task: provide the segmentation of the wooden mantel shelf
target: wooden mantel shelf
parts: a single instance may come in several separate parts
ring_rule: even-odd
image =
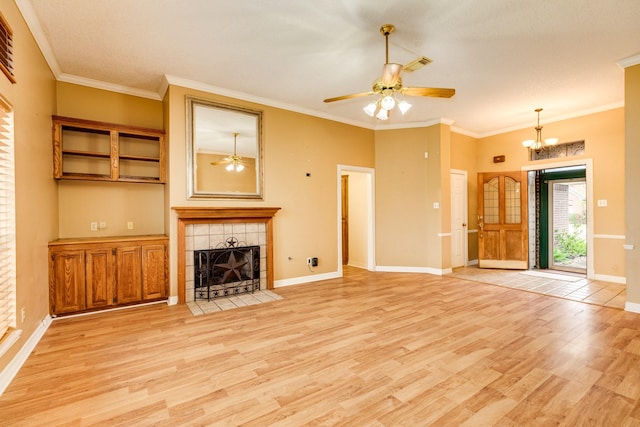
[[[280,208],[275,207],[171,207],[177,213],[177,228],[178,240],[177,244],[178,278],[178,302],[183,305],[186,301],[186,263],[185,230],[186,225],[211,222],[261,222],[265,223],[267,244],[266,249],[267,277],[267,289],[273,289],[274,276],[273,269],[273,232],[272,219]]]
[[[276,207],[247,207],[243,208],[237,207],[174,207],[172,208],[177,214],[179,219],[222,219],[231,218],[235,219],[250,218],[271,218],[282,208]]]

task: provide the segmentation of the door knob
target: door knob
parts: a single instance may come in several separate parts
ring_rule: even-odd
[[[464,223],[463,222],[462,227],[466,227],[467,225],[468,224]]]

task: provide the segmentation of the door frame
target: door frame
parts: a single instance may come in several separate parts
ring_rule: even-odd
[[[469,222],[468,203],[468,173],[466,170],[450,169],[450,180],[453,175],[459,175],[463,177],[465,182],[463,199],[462,202],[462,208],[463,212],[466,217],[465,224],[463,227],[463,249],[464,255],[463,266],[465,267],[469,264],[468,247],[468,226]],[[450,187],[451,207],[452,205],[451,214],[451,250],[453,255],[453,196],[454,198],[453,190],[453,186]],[[452,266],[453,269],[453,256],[451,256]]]
[[[366,174],[367,178],[368,206],[366,206],[367,214],[367,224],[366,228],[367,232],[367,270],[371,271],[375,271],[375,218],[374,214],[375,200],[375,169],[371,168],[362,167],[338,164],[337,167],[337,229],[337,269],[339,277],[343,276],[342,255],[342,228],[341,224],[342,220],[342,175],[350,172]]]
[[[534,171],[546,169],[560,168],[574,166],[585,166],[585,172],[587,199],[587,223],[586,227],[587,231],[587,279],[595,279],[594,256],[594,232],[593,221],[594,217],[593,180],[593,160],[590,158],[579,159],[566,161],[543,163],[524,166],[520,169],[527,171]]]

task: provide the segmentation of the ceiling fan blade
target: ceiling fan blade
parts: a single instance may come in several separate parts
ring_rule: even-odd
[[[409,73],[417,70],[432,62],[430,58],[423,56],[420,57],[408,63],[403,66],[403,71]]]
[[[397,83],[401,72],[404,67],[400,64],[390,63],[386,63],[383,67],[383,71],[381,79],[382,84],[386,87],[394,87]]]
[[[232,159],[226,158],[224,159],[219,161],[211,162],[211,165],[223,165],[228,164],[232,162]]]
[[[371,92],[366,92],[354,94],[346,95],[341,96],[332,98],[325,99],[323,102],[327,103],[332,102],[349,99],[358,97],[367,96],[374,94],[374,92],[369,91]]]
[[[448,98],[452,97],[455,93],[455,89],[445,88],[436,88],[410,87],[406,87],[401,90],[402,94],[410,96],[416,96],[437,97]]]

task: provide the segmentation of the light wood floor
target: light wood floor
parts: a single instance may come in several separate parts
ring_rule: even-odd
[[[332,425],[366,426],[465,425],[475,426],[574,425],[630,426],[640,424],[640,314],[464,280],[423,274],[376,273],[347,268],[345,278],[276,289],[282,300],[194,317],[186,306],[156,305],[55,321],[0,400],[0,425],[74,426],[87,425],[122,426],[232,425],[265,426]]]

